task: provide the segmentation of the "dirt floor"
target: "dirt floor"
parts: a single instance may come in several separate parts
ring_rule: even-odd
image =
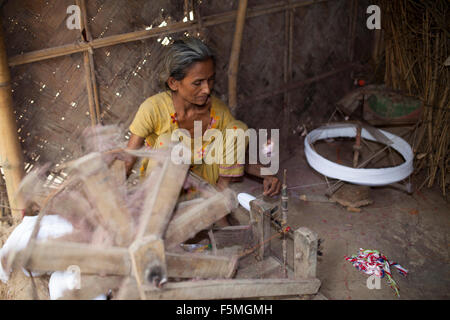
[[[303,152],[303,139],[298,138],[299,147],[290,158],[280,163],[280,170],[288,169],[287,181],[290,192],[288,221],[290,226],[296,228],[304,226],[316,232],[321,240],[320,250],[322,255],[318,257],[317,277],[321,280],[322,284],[319,292],[329,299],[385,299],[389,300],[406,299],[450,299],[450,291],[448,232],[450,228],[450,205],[437,188],[424,188],[411,194],[389,187],[369,188],[369,194],[372,204],[362,207],[360,212],[352,212],[338,203],[311,202],[298,199],[303,194],[323,196],[327,187],[324,177],[309,167]],[[368,289],[366,283],[368,276],[355,268],[343,257],[357,254],[360,248],[378,250],[390,260],[398,263],[409,271],[409,275],[405,278],[394,269],[392,274],[400,289],[400,298],[396,297],[385,278],[381,279],[381,289]],[[246,192],[257,196],[262,193],[261,184],[246,178],[244,182],[234,187],[238,192]],[[333,161],[333,156],[337,153],[339,142],[329,142],[328,147],[329,159]],[[417,188],[423,177],[412,176],[412,181]],[[279,246],[275,240],[272,246],[274,253],[281,255]]]

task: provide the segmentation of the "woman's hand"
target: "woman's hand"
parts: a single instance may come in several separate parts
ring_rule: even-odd
[[[279,194],[279,193],[281,189],[281,183],[279,179],[275,176],[264,176],[263,184],[264,190],[263,195],[268,196],[273,196]]]
[[[260,164],[246,164],[245,168],[245,172],[253,176],[255,176],[263,179],[263,186],[264,188],[263,195],[268,196],[278,195],[281,189],[281,183],[279,179],[274,175],[261,175],[261,169],[264,167]]]

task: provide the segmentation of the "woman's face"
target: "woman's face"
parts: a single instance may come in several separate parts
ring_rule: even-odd
[[[207,105],[210,101],[210,95],[214,85],[215,72],[214,69],[214,63],[212,59],[194,63],[188,70],[186,76],[181,80],[176,80],[170,76],[168,83],[169,87],[185,101],[195,105],[202,106]]]

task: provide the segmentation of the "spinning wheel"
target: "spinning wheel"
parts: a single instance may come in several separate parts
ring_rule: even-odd
[[[294,232],[294,279],[231,279],[236,273],[239,256],[224,256],[181,252],[179,245],[203,230],[207,229],[237,206],[236,195],[230,190],[218,191],[210,185],[188,172],[188,165],[174,164],[170,158],[170,150],[132,152],[136,156],[152,158],[156,164],[149,177],[130,194],[124,186],[126,182],[124,164],[117,160],[109,167],[105,161],[105,153],[93,152],[70,163],[66,167],[70,168],[66,181],[56,189],[47,188],[44,181],[37,173],[29,174],[21,186],[31,196],[27,202],[40,212],[35,229],[26,248],[8,255],[8,271],[12,265],[36,272],[64,271],[76,267],[81,273],[80,289],[67,292],[62,299],[91,299],[112,290],[112,299],[225,299],[312,294],[317,293],[321,283],[316,277],[317,236],[306,228],[300,228]],[[57,214],[71,222],[74,227],[74,232],[56,239],[41,241],[36,238],[42,217],[49,214]],[[270,239],[270,217],[265,215],[264,203],[255,200],[251,203],[253,212],[251,221],[257,243],[252,250],[265,250]],[[180,202],[180,193],[186,180],[200,191],[200,198]],[[192,282],[186,279],[204,279]]]
[[[175,253],[173,249],[200,231],[207,228],[228,213],[237,205],[233,192],[229,189],[219,193],[190,174],[187,180],[201,189],[202,201],[177,207],[177,202],[190,166],[174,164],[170,158],[170,151],[156,153],[146,154],[155,158],[157,164],[148,179],[152,183],[144,183],[138,193],[144,197],[136,210],[129,201],[136,200],[136,194],[132,198],[124,191],[125,173],[124,166],[117,162],[109,169],[100,153],[91,153],[71,163],[68,179],[56,192],[44,187],[45,181],[32,174],[23,184],[23,188],[33,189],[33,196],[29,203],[33,202],[40,210],[39,218],[46,214],[58,213],[74,225],[74,232],[64,237],[43,242],[35,240],[39,227],[39,220],[27,248],[9,256],[9,265],[18,265],[28,270],[45,272],[65,270],[74,265],[81,271],[81,290],[77,290],[78,298],[92,298],[113,288],[121,288],[115,297],[126,299],[130,290],[138,291],[141,298],[146,299],[145,290],[159,288],[170,278],[230,278],[235,272],[237,265],[237,259],[232,257]],[[48,194],[43,202],[42,193]]]
[[[412,192],[412,187],[409,181],[404,185],[399,184],[398,182],[408,178],[413,171],[413,163],[414,155],[411,146],[404,140],[400,137],[390,133],[371,126],[368,122],[364,120],[363,111],[366,98],[365,97],[369,89],[364,88],[350,93],[340,100],[337,104],[336,110],[345,115],[345,119],[354,118],[353,122],[338,123],[330,124],[316,129],[310,132],[306,137],[304,142],[306,158],[310,166],[315,170],[327,177],[338,179],[338,182],[328,188],[326,194],[329,196],[342,186],[344,181],[359,185],[374,186],[392,185],[410,193]],[[324,158],[315,151],[313,144],[319,140],[338,137],[355,138],[355,143],[353,146],[353,168],[335,163]],[[382,168],[366,168],[370,162],[387,150],[392,154],[392,149],[398,152],[403,157],[404,162],[399,165],[394,164],[391,160],[392,167]],[[361,142],[365,143],[364,139],[380,143],[385,146],[374,152],[358,165],[362,146]]]
[[[333,162],[326,159],[317,153],[310,145],[317,141],[323,139],[342,137],[355,137],[360,141],[361,137],[373,141],[378,141],[373,135],[364,128],[359,128],[354,124],[335,124],[316,129],[309,133],[305,140],[305,154],[309,165],[317,171],[328,177],[357,184],[372,186],[386,185],[400,181],[408,177],[413,172],[413,153],[411,148],[408,143],[399,137],[379,129],[379,133],[385,136],[389,144],[374,154],[356,168],[347,167]],[[400,153],[406,161],[400,165],[388,168],[372,169],[361,168],[366,165],[374,158],[389,147],[391,147]],[[355,149],[355,158],[359,151]],[[358,130],[360,135],[358,137]]]

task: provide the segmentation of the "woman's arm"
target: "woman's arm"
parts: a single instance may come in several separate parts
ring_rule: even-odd
[[[127,147],[129,149],[136,150],[134,149],[139,149],[143,146],[144,142],[145,139],[141,137],[134,134],[131,134],[131,136],[128,142]],[[129,156],[125,162],[127,177],[129,176],[137,158],[133,156]]]

